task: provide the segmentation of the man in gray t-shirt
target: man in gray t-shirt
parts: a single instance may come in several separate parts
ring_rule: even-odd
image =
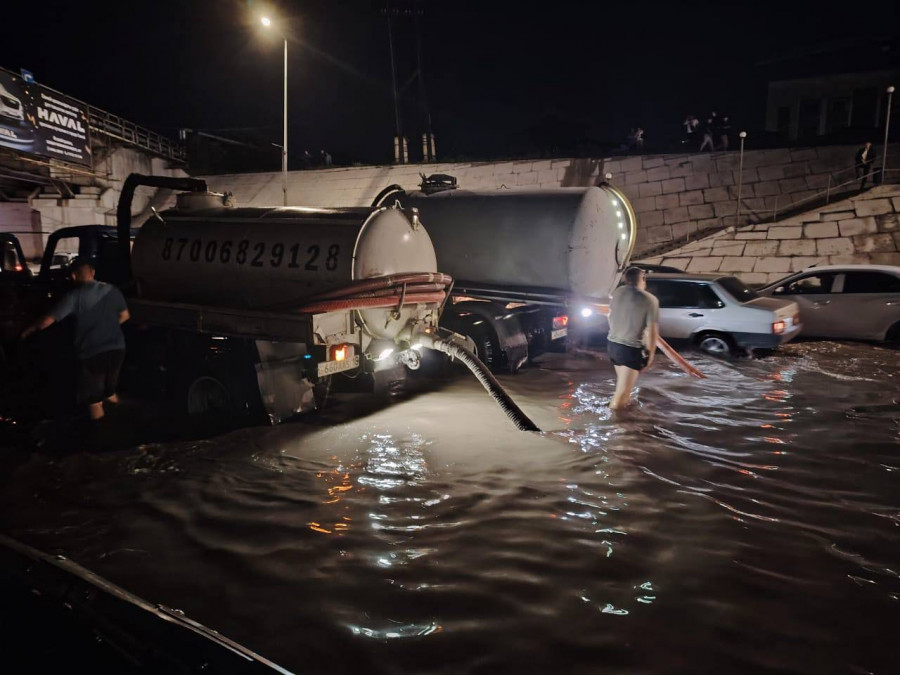
[[[125,341],[120,325],[130,318],[123,294],[115,286],[94,280],[95,270],[91,260],[79,257],[71,267],[72,276],[78,285],[43,317],[23,331],[22,337],[26,338],[33,332],[45,329],[69,316],[73,316],[75,323],[75,347],[78,360],[78,374],[77,393],[78,403],[87,403],[92,420],[104,417],[103,402],[119,402],[115,392],[125,350]]]
[[[641,371],[652,364],[659,335],[658,326],[659,303],[655,297],[646,291],[646,273],[641,268],[631,267],[624,272],[621,286],[612,294],[609,314],[608,355],[616,370],[617,384],[615,393],[610,403],[611,410],[625,407],[630,401],[631,392]]]

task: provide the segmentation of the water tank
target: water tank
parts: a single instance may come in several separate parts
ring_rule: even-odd
[[[292,207],[276,208],[236,208],[223,205],[221,197],[216,201],[193,195],[178,206],[144,222],[135,240],[132,252],[132,267],[139,295],[145,299],[258,310],[291,303],[299,304],[306,298],[367,278],[405,272],[437,272],[435,254],[429,235],[421,225],[398,208],[317,209]]]
[[[435,247],[439,269],[454,278],[458,284],[469,284],[485,287],[528,289],[553,289],[562,293],[602,298],[611,294],[621,269],[630,256],[636,231],[634,213],[626,197],[612,186],[603,185],[598,187],[521,191],[517,190],[482,192],[455,190],[428,195],[418,192],[399,197],[389,196],[385,204],[398,199],[404,208],[416,207]]]

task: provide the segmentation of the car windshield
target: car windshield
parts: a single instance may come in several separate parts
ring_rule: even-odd
[[[717,280],[720,286],[724,288],[726,292],[740,302],[748,302],[758,297],[757,293],[748,287],[736,277],[724,277]]]

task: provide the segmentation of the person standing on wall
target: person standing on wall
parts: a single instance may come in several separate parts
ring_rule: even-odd
[[[24,330],[22,334],[23,340],[36,331],[45,329],[71,315],[75,321],[75,345],[78,362],[77,375],[77,400],[79,404],[87,404],[91,420],[98,420],[104,417],[103,402],[118,403],[116,392],[119,374],[125,353],[125,340],[120,325],[131,318],[124,298],[116,286],[95,280],[95,268],[90,259],[80,257],[73,262],[71,269],[72,276],[77,285],[46,315]]]
[[[615,368],[617,381],[615,393],[609,407],[614,410],[622,409],[630,403],[631,392],[641,371],[652,365],[659,336],[658,322],[659,308],[658,300],[646,290],[646,272],[638,267],[630,267],[624,273],[621,286],[612,294],[609,314],[608,355]]]
[[[874,171],[876,153],[873,145],[871,141],[867,141],[857,152],[855,158],[855,165],[857,178],[861,177],[860,190],[864,190],[868,178],[871,176],[873,185],[876,183],[876,177]]]

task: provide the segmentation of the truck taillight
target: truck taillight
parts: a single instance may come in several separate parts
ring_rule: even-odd
[[[353,357],[354,351],[353,346],[348,344],[340,344],[338,345],[334,345],[330,348],[331,356],[330,360],[335,361],[344,361]]]
[[[784,333],[785,329],[785,323],[783,320],[773,322],[772,329],[773,334],[779,335]]]
[[[569,319],[568,315],[562,315],[553,318],[552,323],[552,330],[559,330],[567,327]]]

